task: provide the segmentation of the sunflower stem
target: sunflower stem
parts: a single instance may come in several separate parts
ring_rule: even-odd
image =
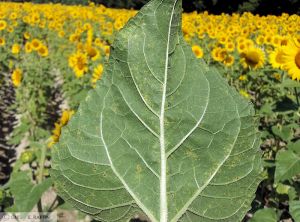
[[[37,177],[37,182],[38,184],[42,182],[43,180],[44,167],[46,156],[46,151],[47,147],[44,145],[43,144],[41,151],[41,157],[39,161],[39,171]],[[41,216],[42,214],[44,212],[41,198],[40,198],[37,204],[38,211],[40,215]],[[40,221],[42,222],[44,221],[41,217]]]

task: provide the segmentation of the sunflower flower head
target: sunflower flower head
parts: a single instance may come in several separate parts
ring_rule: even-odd
[[[14,70],[11,77],[13,85],[16,87],[19,87],[21,83],[22,77],[22,70],[18,68]]]
[[[74,111],[72,110],[64,110],[62,113],[61,118],[55,123],[54,128],[52,131],[52,134],[50,142],[48,143],[48,147],[52,147],[54,144],[58,142],[61,134],[61,131],[62,127],[66,125],[69,121],[74,113]]]
[[[69,57],[69,65],[73,70],[77,78],[81,78],[88,70],[88,57],[86,53],[83,53],[78,51]]]
[[[26,42],[24,47],[25,49],[25,53],[31,53],[32,51],[32,47],[30,42]]]
[[[0,20],[0,31],[5,29],[7,26],[7,22],[4,20]]]
[[[6,43],[4,38],[2,37],[0,37],[0,46],[4,46],[5,44]]]
[[[42,42],[41,41],[37,39],[33,39],[31,42],[32,49],[36,51],[38,51],[42,45]]]
[[[93,87],[95,87],[97,81],[101,78],[103,71],[103,65],[101,64],[99,64],[94,70],[91,81]]]
[[[192,50],[197,58],[202,58],[203,56],[203,51],[201,47],[197,45],[193,45],[192,48]]]
[[[230,55],[227,55],[223,61],[223,64],[228,67],[231,67],[234,63],[234,56]]]
[[[276,49],[269,54],[269,61],[273,68],[282,68],[282,67],[284,63],[284,58],[285,54],[283,48],[281,47],[277,47]]]
[[[244,68],[249,68],[256,69],[261,68],[264,66],[265,60],[265,55],[263,51],[259,48],[255,47],[250,47],[248,48],[240,54],[241,58],[241,63]]]
[[[14,54],[19,54],[21,47],[19,44],[16,43],[12,45],[11,53],[12,52]]]
[[[47,46],[43,45],[37,50],[39,51],[37,51],[40,56],[43,57],[47,57],[49,53],[48,48]]]
[[[283,48],[285,54],[283,58],[284,62],[283,65],[283,69],[285,69],[290,77],[294,80],[300,80],[300,45],[296,40],[292,39],[288,41],[287,45]]]

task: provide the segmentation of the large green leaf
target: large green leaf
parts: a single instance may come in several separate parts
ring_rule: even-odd
[[[61,196],[79,209],[93,216],[100,221],[125,221],[137,214],[147,216],[152,222],[183,221],[240,221],[248,209],[260,178],[261,158],[258,151],[259,137],[254,119],[252,106],[238,95],[214,69],[208,68],[202,61],[195,58],[189,46],[184,42],[181,30],[181,0],[153,0],[142,9],[118,34],[112,48],[110,60],[103,78],[97,85],[96,90],[90,91],[68,126],[64,128],[59,144],[53,150],[52,175]]]
[[[300,174],[300,141],[295,142],[297,143],[289,143],[287,151],[283,151],[279,152],[278,153],[276,157],[276,164],[275,179],[276,184],[280,181],[282,181],[290,179],[298,174]]]
[[[31,180],[31,172],[29,171],[19,171],[13,173],[9,182],[7,185],[9,187],[14,199],[14,205],[6,210],[9,212],[30,212],[40,199],[45,191],[46,191],[50,188],[52,184],[52,180],[49,178],[44,180],[39,184],[34,184]]]

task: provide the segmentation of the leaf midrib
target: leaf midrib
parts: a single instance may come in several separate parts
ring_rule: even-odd
[[[176,4],[177,4],[178,0],[175,0],[172,8],[170,22],[169,20],[168,33],[166,50],[165,59],[164,80],[163,84],[163,88],[161,104],[161,108],[159,120],[160,120],[160,153],[161,161],[160,182],[160,222],[167,222],[168,220],[168,214],[167,193],[167,157],[165,147],[165,132],[164,125],[165,105],[166,99],[167,81],[168,75],[169,57],[170,39],[171,35],[171,31],[174,13]]]

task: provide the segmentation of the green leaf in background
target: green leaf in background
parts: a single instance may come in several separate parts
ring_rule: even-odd
[[[296,142],[292,143],[292,142],[288,144],[287,148],[289,149],[287,150],[291,150],[294,151],[296,153],[300,154],[300,140],[299,140]]]
[[[300,141],[299,141],[295,143],[289,143],[288,147],[289,149],[290,150],[278,152],[276,159],[275,181],[277,183],[280,181],[282,181],[290,179],[294,176],[298,174],[300,174]]]
[[[285,75],[282,82],[281,87],[293,88],[297,87],[296,88],[300,87],[300,83],[297,81],[292,80],[291,78]]]
[[[38,202],[45,191],[46,191],[50,188],[52,184],[52,180],[49,178],[44,180],[39,184],[33,184],[31,180],[31,172],[29,171],[19,171],[14,173],[13,173],[9,182],[7,185],[9,187],[13,197],[14,197],[14,205],[6,210],[8,212],[30,212],[33,208]]]
[[[293,200],[298,197],[298,195],[297,191],[294,186],[290,186],[289,193],[288,191],[288,196],[290,201]]]
[[[259,113],[260,113],[266,116],[269,116],[273,114],[273,108],[274,104],[272,103],[265,103],[265,105],[264,103],[260,109],[259,108]]]
[[[251,218],[250,222],[277,222],[278,220],[277,214],[276,213],[274,209],[270,208],[267,208],[259,210],[254,214],[253,218]]]
[[[101,221],[126,221],[138,214],[147,216],[152,222],[199,221],[220,221],[237,222],[241,220],[249,209],[256,189],[261,177],[261,155],[258,148],[260,140],[252,105],[245,100],[222,79],[216,70],[208,68],[202,61],[195,58],[190,47],[184,42],[181,27],[181,0],[153,0],[142,9],[118,34],[112,48],[109,64],[103,77],[98,83],[95,90],[90,91],[68,126],[63,129],[60,141],[53,149],[52,175],[59,193],[63,198],[82,211]]]
[[[300,201],[290,201],[289,204],[289,208],[291,215],[293,218],[295,222],[296,222],[300,221]]]
[[[283,140],[288,142],[289,141],[293,138],[293,132],[292,127],[288,126],[278,126],[274,125],[276,126],[272,126],[272,132]]]

